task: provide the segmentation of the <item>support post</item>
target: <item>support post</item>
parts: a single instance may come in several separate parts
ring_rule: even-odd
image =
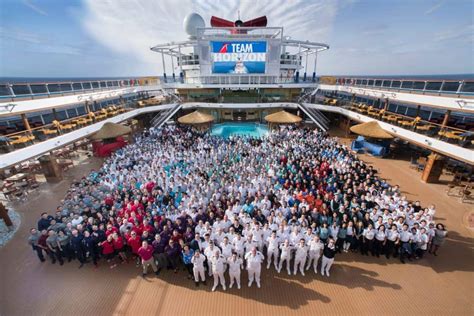
[[[447,125],[450,117],[451,111],[452,110],[447,110],[444,117],[441,128],[444,129]]]
[[[52,111],[54,120],[55,120],[59,121],[57,117],[57,113],[55,108],[53,108]]]
[[[312,74],[313,82],[317,81],[316,80],[316,74],[317,58],[317,52],[316,50],[315,55],[314,61],[313,76]]]
[[[12,221],[9,216],[8,214],[8,210],[6,208],[3,203],[0,202],[0,219],[3,219],[5,224],[9,230],[11,230],[13,229],[13,225]]]
[[[440,176],[441,176],[445,161],[444,157],[439,154],[435,153],[433,153],[428,156],[428,159],[425,167],[422,174],[422,178],[421,180],[426,183],[435,183],[439,181]]]
[[[63,171],[56,158],[53,154],[48,154],[50,155],[45,155],[39,158],[40,164],[42,168],[42,170],[48,182],[57,182],[63,179]]]
[[[164,53],[162,49],[161,53],[162,57],[163,73],[165,83],[167,82],[166,71],[165,61],[164,58]]]
[[[183,74],[182,61],[181,49],[181,45],[178,45],[178,50],[179,56],[178,63],[179,61],[180,72],[179,76],[180,78],[180,82],[183,82],[184,78]]]
[[[28,133],[29,134],[31,135],[32,133],[30,125],[25,113],[21,114],[21,119],[22,117],[23,124],[25,128]]]

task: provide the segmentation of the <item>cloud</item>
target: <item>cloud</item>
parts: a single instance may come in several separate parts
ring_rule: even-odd
[[[23,0],[22,2],[23,4],[31,9],[37,13],[41,15],[46,16],[48,15],[47,12],[40,8],[36,5],[30,0]]]
[[[439,32],[435,33],[434,38],[435,42],[441,42],[466,39],[468,40],[468,42],[472,41],[473,37],[474,37],[473,32],[474,34],[474,24],[468,24],[470,25],[465,25],[460,27],[452,28]]]
[[[427,10],[426,10],[424,14],[427,15],[429,15],[433,13],[439,9],[444,3],[444,1],[441,1],[435,4],[435,5],[431,7]]]
[[[21,47],[26,51],[35,53],[75,55],[81,55],[84,51],[78,46],[60,42],[50,37],[16,28],[10,28],[0,27],[0,41],[5,39],[5,43],[15,42],[24,44]]]
[[[81,24],[91,37],[104,46],[115,52],[132,57],[136,60],[140,71],[157,73],[161,63],[161,56],[148,49],[159,43],[186,40],[187,36],[183,30],[182,23],[185,16],[193,11],[202,15],[208,27],[211,15],[230,20],[237,20],[238,10],[243,21],[267,14],[269,26],[284,26],[284,34],[293,38],[323,42],[329,39],[338,9],[343,5],[347,5],[347,1],[305,0],[286,1],[282,0],[181,0],[162,0],[158,1],[138,0],[85,0],[85,10],[81,16]]]
[[[29,43],[30,44],[41,44],[45,42],[46,40],[47,39],[41,36],[40,35],[14,28],[10,28],[0,27],[0,38],[3,39],[11,40]]]

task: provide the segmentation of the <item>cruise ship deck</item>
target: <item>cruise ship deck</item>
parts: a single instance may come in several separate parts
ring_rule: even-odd
[[[337,255],[330,278],[308,273],[306,277],[281,274],[262,268],[262,289],[247,288],[245,282],[241,290],[234,289],[211,293],[211,285],[197,287],[182,273],[175,274],[171,271],[165,271],[158,277],[152,276],[142,279],[133,263],[123,264],[112,270],[104,261],[96,270],[90,263],[79,271],[77,260],[63,266],[40,263],[29,247],[24,246],[31,226],[35,226],[41,211],[54,209],[72,181],[99,167],[101,161],[96,158],[85,159],[68,171],[64,180],[54,184],[44,184],[39,192],[23,203],[13,203],[14,208],[20,212],[23,222],[14,239],[0,249],[1,279],[1,311],[3,315],[220,315],[283,315],[345,314],[418,315],[473,315],[472,294],[474,290],[473,259],[474,215],[472,204],[464,204],[456,197],[448,197],[445,192],[446,188],[444,184],[449,178],[444,179],[442,184],[421,184],[419,174],[410,169],[408,161],[387,159],[382,160],[363,154],[362,159],[379,170],[382,176],[394,184],[399,184],[403,192],[411,199],[420,200],[424,205],[431,203],[436,204],[438,212],[435,219],[444,222],[449,230],[448,238],[437,257],[427,254],[422,260],[401,264],[399,260],[368,257],[350,253]],[[330,130],[333,134],[343,136],[342,130]],[[246,280],[246,271],[241,277]]]
[[[175,1],[102,1],[44,2],[27,0],[0,4],[8,15],[0,22],[1,74],[4,68],[15,77],[0,77],[0,316],[53,315],[155,315],[176,316],[197,315],[474,315],[474,67],[472,56],[472,2],[467,3],[422,2],[318,1],[219,1],[189,1],[189,7]],[[83,73],[108,70],[148,74],[144,76],[96,77],[60,76],[64,60],[69,63],[64,71]],[[229,288],[234,254],[240,258],[242,288]],[[215,16],[243,8],[251,12],[234,21]],[[441,70],[452,74],[431,76],[389,75],[416,72],[429,74]],[[42,69],[41,78],[21,77],[23,70],[39,75],[32,65]],[[53,39],[31,31],[35,29],[62,35]],[[316,256],[317,272],[302,268]],[[205,272],[207,284],[199,284],[198,271]],[[388,69],[387,75],[364,75],[363,66],[369,74]],[[228,286],[214,282],[221,272]],[[276,257],[267,270],[268,250]],[[287,260],[290,272],[276,265]],[[269,16],[252,16],[268,10]]]

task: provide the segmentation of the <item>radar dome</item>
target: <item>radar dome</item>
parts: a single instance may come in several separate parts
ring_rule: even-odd
[[[195,13],[190,13],[192,14],[187,15],[184,20],[183,22],[183,26],[186,33],[191,37],[196,37],[197,35],[197,29],[200,28],[204,28],[205,26],[205,22],[204,20],[199,14]]]

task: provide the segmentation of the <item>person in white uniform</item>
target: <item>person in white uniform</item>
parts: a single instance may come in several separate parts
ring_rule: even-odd
[[[307,259],[308,249],[307,245],[305,243],[305,239],[301,238],[298,244],[295,248],[296,248],[294,266],[294,274],[295,276],[299,268],[300,273],[304,276],[304,270],[305,264]]]
[[[261,265],[264,260],[264,256],[261,252],[257,251],[257,247],[253,247],[251,251],[247,253],[245,257],[247,264],[247,268],[249,277],[249,281],[248,286],[250,287],[252,284],[255,279],[258,288],[260,288],[260,283]]]
[[[191,260],[191,261],[193,265],[193,272],[196,286],[199,286],[199,282],[200,278],[203,284],[206,284],[205,275],[204,263],[206,259],[205,255],[201,254],[199,249],[197,249],[194,254]]]
[[[234,280],[237,285],[237,288],[240,289],[241,287],[241,270],[243,267],[243,262],[242,258],[239,258],[238,254],[234,252],[227,260],[228,265],[229,267],[230,283],[229,288],[233,288]]]
[[[278,268],[278,273],[280,273],[283,266],[283,262],[286,262],[286,266],[288,274],[289,275],[291,275],[290,267],[291,253],[293,247],[290,244],[288,239],[286,239],[284,243],[280,245],[280,249],[281,253],[280,256],[280,260]]]
[[[325,273],[328,277],[330,276],[329,271],[334,261],[334,257],[336,252],[335,246],[335,242],[331,237],[328,241],[328,244],[324,247],[323,254],[321,269],[321,273],[324,277]]]
[[[313,267],[316,275],[317,273],[318,262],[324,248],[324,245],[320,240],[318,235],[315,235],[309,243],[309,258],[307,263],[306,270],[310,270],[309,269],[313,263]]]
[[[222,287],[224,291],[226,290],[225,279],[224,275],[225,269],[225,259],[220,253],[220,251],[216,250],[215,249],[214,255],[210,258],[211,264],[212,272],[214,280],[212,291],[215,291],[220,280],[220,282]]]
[[[213,257],[216,250],[220,253],[220,249],[215,246],[213,241],[210,241],[208,246],[204,249],[204,253],[207,258],[208,258],[207,262],[208,268],[208,275],[211,276],[212,276],[212,269],[211,258]]]
[[[276,232],[272,232],[270,237],[268,237],[267,242],[267,269],[269,269],[273,258],[274,264],[275,269],[278,270],[278,264],[277,266],[279,251],[279,239],[276,234]]]

